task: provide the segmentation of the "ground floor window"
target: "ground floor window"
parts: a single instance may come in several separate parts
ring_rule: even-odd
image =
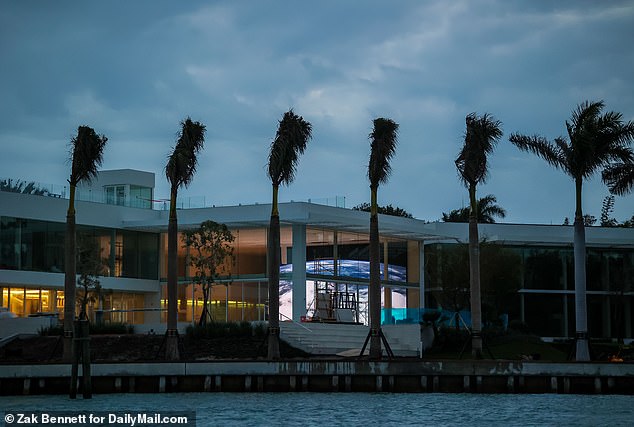
[[[306,308],[299,316],[308,320],[358,323],[369,324],[367,284],[336,283],[327,281],[309,280],[306,283]],[[209,299],[209,309],[211,317],[214,321],[260,321],[267,320],[268,306],[268,283],[265,279],[257,281],[239,281],[212,286]],[[200,285],[189,283],[179,283],[178,288],[178,322],[197,323],[200,319],[203,312],[204,300],[203,293]],[[382,307],[389,309],[405,309],[407,305],[406,289],[399,287],[381,287]],[[293,318],[293,295],[292,282],[288,280],[280,280],[280,321],[286,321]],[[167,284],[162,284],[161,321],[167,322]],[[394,323],[400,320],[389,315],[382,323]]]
[[[209,311],[212,320],[221,322],[230,321],[251,321],[266,320],[268,297],[268,283],[264,281],[238,281],[225,284],[212,285],[209,297]],[[178,287],[178,322],[198,323],[203,312],[204,302],[203,292],[200,285],[189,283],[180,283]],[[161,322],[167,322],[167,285],[163,283],[162,288],[161,306],[163,309],[161,315]]]
[[[56,316],[62,321],[64,316],[64,292],[60,290],[43,288],[5,287],[0,287],[1,305],[19,317],[40,316],[47,315]],[[130,324],[143,324],[144,320],[145,294],[118,292],[103,290],[100,303],[96,298],[88,303],[88,316],[91,321],[95,321],[99,311],[103,312],[103,321],[110,322],[118,322]],[[75,312],[79,314],[79,306]]]
[[[2,305],[19,317],[26,317],[30,315],[45,314],[63,312],[63,291],[47,289],[17,288],[19,287],[0,287],[1,299]]]

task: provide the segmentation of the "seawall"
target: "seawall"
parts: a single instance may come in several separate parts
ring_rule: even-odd
[[[559,363],[503,361],[379,361],[311,360],[282,361],[223,361],[179,363],[92,364],[93,393],[231,392],[441,392],[472,393],[563,393],[586,394],[634,394],[634,363]],[[49,364],[45,365],[0,365],[0,395],[68,394],[71,369],[70,364]]]

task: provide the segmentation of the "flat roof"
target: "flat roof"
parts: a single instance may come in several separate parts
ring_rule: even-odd
[[[280,221],[283,226],[299,224],[312,228],[322,228],[354,233],[369,233],[369,213],[349,209],[304,202],[280,203]],[[76,205],[78,224],[152,232],[167,232],[169,212],[78,201]],[[497,224],[479,224],[479,237],[488,241],[522,245],[542,245],[573,246],[573,226],[495,223]],[[379,214],[379,229],[382,236],[401,239],[430,242],[468,242],[468,223],[427,222],[422,220]],[[225,207],[213,207],[178,210],[178,224],[181,229],[193,228],[206,220],[213,220],[233,228],[265,228],[269,225],[271,204],[251,204]],[[0,191],[0,215],[56,222],[65,222],[68,200],[52,197],[29,195]],[[586,227],[586,242],[588,246],[599,247],[634,248],[634,228],[604,227]]]

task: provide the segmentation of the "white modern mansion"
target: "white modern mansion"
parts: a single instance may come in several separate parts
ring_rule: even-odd
[[[76,206],[78,233],[93,236],[101,245],[105,276],[101,278],[103,307],[107,318],[141,326],[164,322],[168,211],[153,199],[154,174],[131,170],[102,171],[91,187],[80,187]],[[281,234],[281,319],[366,322],[368,270],[369,213],[305,202],[293,202],[280,204]],[[512,322],[521,322],[538,335],[552,337],[574,336],[573,230],[571,226],[481,224],[483,309],[485,321],[495,322],[502,316]],[[467,224],[435,222],[381,215],[380,221],[384,322],[418,322],[418,307],[441,307],[452,312],[468,308]],[[63,313],[65,219],[68,202],[64,188],[48,188],[43,195],[23,194],[6,187],[0,193],[0,305],[20,317],[45,313]],[[209,219],[228,225],[235,237],[232,273],[212,289],[211,303],[213,317],[219,320],[264,320],[267,312],[267,231],[271,205],[256,204],[225,207],[181,208],[178,212],[179,229],[192,228]],[[634,229],[587,227],[587,280],[590,335],[594,337],[633,337]],[[179,322],[195,322],[201,312],[202,291],[192,282],[187,260],[187,247],[179,247]]]

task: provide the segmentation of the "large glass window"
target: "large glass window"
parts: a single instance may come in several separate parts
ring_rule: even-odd
[[[267,230],[264,228],[246,229],[231,230],[234,237],[233,248],[234,262],[232,272],[233,277],[265,276],[267,269]]]
[[[54,272],[60,273],[64,271],[64,248],[66,224],[62,223],[1,217],[0,222],[0,268],[7,269]],[[132,231],[77,225],[78,245],[82,237],[94,238],[99,242],[104,269],[103,276],[111,276],[150,279],[156,279],[158,275],[158,234]]]
[[[552,337],[560,337],[565,336],[565,323],[564,300],[562,295],[542,294],[527,294],[524,296],[525,312],[525,320],[531,332],[541,336]]]
[[[528,289],[560,290],[564,290],[564,280],[565,260],[563,260],[558,249],[540,248],[530,248],[524,250],[524,287]]]

